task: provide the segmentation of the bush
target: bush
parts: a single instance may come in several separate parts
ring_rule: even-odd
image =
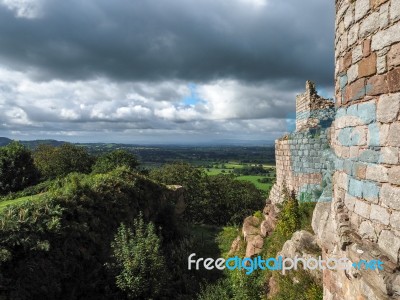
[[[220,280],[214,284],[208,285],[203,285],[197,299],[200,300],[229,300],[234,299],[234,297],[229,280],[226,279],[222,279]]]
[[[262,191],[258,190],[253,184],[249,182],[236,180],[234,175],[221,174],[214,176],[207,176],[204,172],[189,164],[185,163],[166,164],[161,168],[150,171],[150,177],[155,180],[165,184],[176,184],[181,185],[185,188],[186,194],[187,208],[185,212],[185,216],[187,220],[192,222],[216,225],[238,224],[242,222],[245,217],[262,208],[265,202]]]
[[[137,159],[135,155],[131,153],[126,150],[114,150],[114,151],[106,153],[100,156],[96,161],[93,167],[93,173],[105,173],[109,172],[118,167],[126,167],[130,169],[135,169],[139,164]]]
[[[161,253],[160,246],[160,240],[155,232],[154,224],[150,222],[146,226],[141,214],[134,222],[134,232],[123,224],[119,228],[112,245],[113,255],[115,262],[112,266],[117,270],[116,282],[117,286],[127,294],[130,299],[151,299],[160,297],[167,282],[167,272],[164,258]]]
[[[18,142],[13,142],[8,145],[0,148],[0,194],[5,194],[18,191],[35,183],[38,178],[38,172],[34,164],[31,152]]]
[[[58,147],[44,144],[39,145],[33,154],[34,158],[34,162],[38,169],[41,176],[45,179],[52,179],[65,176],[70,173],[74,172],[83,173],[90,173],[93,162],[93,158],[89,154],[85,148],[76,146],[71,144],[66,143]]]

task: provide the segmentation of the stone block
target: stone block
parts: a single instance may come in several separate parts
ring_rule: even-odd
[[[357,198],[354,197],[347,193],[346,192],[344,199],[345,206],[346,206],[349,211],[354,211],[355,201],[356,203]]]
[[[382,149],[381,147],[381,152],[380,163],[389,164],[398,164],[399,162],[399,152],[398,148],[394,147],[383,147]],[[390,179],[390,174],[389,176],[389,181]]]
[[[388,178],[389,183],[395,184],[396,185],[400,185],[400,166],[394,166],[390,168],[389,167]]]
[[[384,95],[383,95],[379,98],[377,106],[377,121],[384,123],[390,123],[396,120],[398,116],[400,108],[400,93],[396,93],[398,94]]]
[[[387,183],[388,184],[383,184],[380,193],[380,199],[381,203],[387,207],[392,208],[390,209],[400,210],[400,188],[398,187],[393,186]]]
[[[363,188],[363,182],[355,179],[354,178],[350,178],[349,183],[349,188],[348,190],[349,194],[355,197],[362,198]]]
[[[374,203],[371,207],[370,216],[371,220],[377,221],[380,223],[384,225],[389,225],[390,219],[390,215],[388,211],[384,208],[378,205],[374,205]]]
[[[379,160],[380,153],[377,151],[369,149],[364,150],[360,151],[359,160],[360,162],[373,163],[377,163]]]
[[[363,38],[369,35],[379,29],[379,13],[380,12],[376,11],[365,18],[362,22],[360,26],[360,28],[359,37]],[[370,51],[370,46],[369,44],[367,50],[365,56],[369,55]]]
[[[343,170],[346,174],[351,175],[352,175],[353,163],[351,160],[346,159],[343,164]],[[348,158],[349,156],[349,154],[344,157]],[[348,147],[347,149],[349,149]]]
[[[369,125],[368,124],[367,137],[367,142],[370,147],[380,146],[381,142],[379,134],[379,127],[377,123],[373,123]]]
[[[381,6],[379,11],[380,15],[379,20],[379,24],[381,29],[389,25],[389,3],[385,3],[385,4]]]
[[[390,17],[391,22],[394,22],[400,19],[400,0],[391,0]]]
[[[338,173],[336,173],[335,177],[336,183],[338,187],[343,189],[346,190],[348,189],[349,181],[348,175],[342,172]]]
[[[350,84],[346,87],[345,96],[345,103],[363,98],[366,94],[366,82],[364,78],[361,78]]]
[[[376,242],[377,238],[374,228],[371,222],[369,221],[365,221],[361,223],[358,231],[361,237],[367,239],[372,240],[370,241]]]
[[[358,64],[354,64],[348,69],[347,73],[348,83],[351,83],[355,81],[358,77]]]
[[[379,31],[375,34],[374,35],[373,34],[371,47],[372,51],[377,51],[382,50],[382,49],[395,43],[400,41],[400,23],[397,23],[384,30]]]
[[[343,69],[346,70],[352,65],[352,53],[350,50],[348,53],[347,52],[343,58]]]
[[[379,138],[381,145],[386,145],[388,142],[388,138],[390,126],[389,124],[380,124],[378,125],[379,129]]]
[[[377,72],[378,74],[382,74],[386,72],[387,71],[386,56],[378,56],[377,59]]]
[[[360,163],[356,163],[354,166],[355,170],[354,171],[354,175],[355,175],[357,179],[362,180],[366,179],[366,173],[367,165]]]
[[[380,235],[378,240],[378,244],[381,249],[386,253],[387,253],[390,259],[396,263],[398,262],[398,257],[400,246],[400,238],[393,233],[392,231],[387,230],[383,230]]]
[[[391,48],[387,55],[387,62],[389,67],[391,67],[400,65],[400,43],[398,43],[394,45],[393,44]]]
[[[343,22],[344,28],[345,29],[347,30],[354,21],[354,11],[352,6],[350,6],[346,11],[346,12],[344,16]]]
[[[352,60],[353,58],[353,64],[360,61],[363,57],[363,46],[361,45],[359,45],[357,46],[353,49]]]
[[[364,182],[363,189],[363,198],[369,202],[377,204],[378,203],[379,195],[380,188],[374,183],[372,182]]]
[[[352,46],[353,44],[357,42],[358,38],[359,30],[360,26],[359,23],[355,23],[348,31],[348,35],[347,38],[348,46]]]
[[[358,64],[359,70],[358,68],[359,77],[365,77],[370,76],[376,74],[377,70],[376,65],[377,67],[377,58],[376,53],[372,53],[372,54],[365,58],[361,60]]]
[[[366,179],[378,182],[388,182],[388,168],[385,167],[381,165],[376,165],[372,164],[367,166],[366,175]]]
[[[370,96],[374,96],[382,94],[388,93],[389,89],[387,82],[387,76],[385,75],[376,75],[368,79],[366,89],[366,94]]]
[[[360,119],[363,120],[364,124],[369,124],[376,121],[376,106],[375,101],[368,101],[370,102],[365,102],[358,105],[357,108],[357,114]]]
[[[370,9],[370,0],[357,0],[355,6],[355,21],[357,21],[363,18],[367,13]]]
[[[393,211],[390,218],[390,224],[393,228],[400,229],[400,212],[398,211]]]
[[[351,147],[350,148],[350,157],[351,159],[355,159],[358,158],[359,154],[359,147],[357,146],[353,146]]]
[[[371,5],[373,9],[375,9],[382,5],[384,3],[388,1],[389,0],[371,0]]]
[[[390,123],[389,131],[388,129],[387,141],[386,141],[388,146],[399,146],[400,144],[400,124],[399,122],[395,122],[391,124]]]
[[[355,202],[354,212],[360,216],[361,216],[367,219],[371,216],[370,215],[371,206],[367,203],[363,201],[356,199]]]
[[[400,91],[400,67],[398,67],[394,69],[389,71],[388,74],[388,82],[389,90],[392,94],[393,93]]]

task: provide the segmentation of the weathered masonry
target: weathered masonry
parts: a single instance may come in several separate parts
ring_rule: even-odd
[[[335,170],[333,176],[333,198],[330,204],[319,203],[314,214],[314,227],[326,257],[348,257],[353,261],[377,259],[384,261],[384,271],[324,271],[324,299],[397,299],[400,295],[399,255],[400,243],[400,167],[399,162],[400,128],[399,114],[400,104],[400,0],[336,0],[336,38],[335,42],[336,70],[336,101],[337,111],[331,132],[331,147],[335,157]]]
[[[378,259],[384,262],[384,270],[323,271],[324,299],[400,299],[400,262],[399,258],[400,242],[400,110],[400,0],[336,0],[335,77],[335,104],[318,96],[312,83],[307,83],[305,93],[296,98],[296,131],[276,141],[277,182],[272,189],[265,214],[268,222],[268,213],[275,204],[282,201],[282,189],[285,185],[296,193],[298,200],[318,200],[313,219],[313,228],[325,259],[347,257],[353,262]]]
[[[275,142],[277,182],[273,187],[270,196],[271,203],[279,203],[283,200],[281,195],[284,185],[290,190],[295,192],[299,200],[318,200],[326,186],[330,184],[330,174],[325,171],[333,169],[334,165],[328,141],[331,124],[335,115],[334,103],[317,95],[315,85],[307,80],[305,93],[297,96],[296,101],[296,131],[283,137]],[[326,200],[331,201],[331,193],[325,191]]]

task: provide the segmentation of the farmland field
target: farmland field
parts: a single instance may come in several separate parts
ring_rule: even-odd
[[[214,176],[220,174],[236,174],[238,180],[248,181],[254,184],[257,188],[267,192],[271,188],[275,178],[275,166],[271,164],[263,164],[245,163],[241,163],[232,161],[225,163],[213,164],[209,164],[209,167],[202,167],[206,174],[210,176]],[[252,167],[258,167],[263,169],[267,172],[265,175],[257,174],[245,175],[241,174],[244,168],[250,168]],[[263,179],[263,180],[267,182],[259,182]]]

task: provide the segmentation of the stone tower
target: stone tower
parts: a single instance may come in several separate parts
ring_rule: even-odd
[[[324,271],[324,299],[399,299],[400,295],[399,255],[400,243],[400,166],[399,162],[400,128],[399,114],[400,104],[400,0],[336,0],[335,76],[336,84],[335,88],[337,112],[331,133],[331,147],[337,159],[333,179],[333,199],[331,204],[318,204],[314,214],[314,229],[319,237],[326,258],[348,257],[353,261],[378,259],[384,262],[384,271],[359,270],[343,271]]]

